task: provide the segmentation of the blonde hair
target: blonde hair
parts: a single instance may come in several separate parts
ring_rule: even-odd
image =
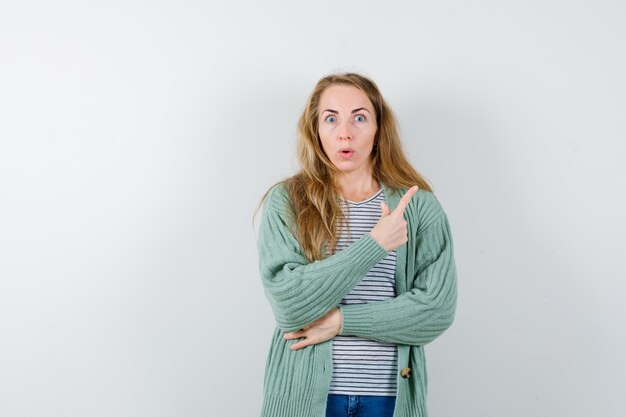
[[[278,182],[266,191],[255,211],[253,218],[271,189],[278,184],[284,184],[288,193],[290,208],[292,232],[302,247],[305,255],[310,262],[323,259],[334,252],[345,218],[339,202],[341,194],[335,181],[336,175],[339,171],[323,150],[318,130],[319,108],[320,98],[325,89],[332,85],[347,85],[356,87],[365,93],[374,107],[378,127],[375,136],[373,149],[371,155],[372,175],[379,184],[384,184],[395,191],[401,188],[418,185],[421,190],[432,191],[428,183],[410,164],[404,154],[400,140],[395,116],[381,94],[376,84],[370,79],[356,73],[342,73],[328,75],[319,80],[309,97],[304,110],[299,119],[298,126],[299,135],[297,149],[300,171],[294,175]]]

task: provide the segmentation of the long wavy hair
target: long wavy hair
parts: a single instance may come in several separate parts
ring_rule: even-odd
[[[289,196],[292,232],[300,244],[307,259],[311,262],[325,258],[333,253],[346,219],[340,204],[341,193],[335,179],[339,171],[324,152],[318,131],[320,98],[325,89],[332,85],[347,85],[356,87],[366,94],[374,108],[376,115],[377,126],[371,158],[373,178],[380,184],[384,184],[395,191],[403,187],[418,185],[421,190],[432,191],[430,185],[411,165],[404,154],[399,136],[396,117],[382,96],[376,84],[370,78],[352,72],[327,75],[319,80],[309,97],[298,122],[298,137],[297,152],[300,168],[299,172],[272,185],[264,194],[253,215],[253,219],[271,189],[278,184],[284,184]]]

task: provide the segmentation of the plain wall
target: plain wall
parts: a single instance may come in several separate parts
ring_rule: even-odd
[[[374,79],[398,117],[405,150],[415,166],[431,183],[450,220],[455,246],[459,290],[456,320],[449,330],[426,347],[429,380],[428,405],[431,417],[624,416],[626,365],[624,238],[626,232],[625,163],[626,31],[623,1],[540,1],[354,2],[202,2],[198,1],[0,2],[0,417],[71,416],[254,416],[260,413],[264,364],[275,322],[260,282],[252,214],[263,193],[276,181],[296,172],[296,122],[317,79],[333,71],[357,71]]]

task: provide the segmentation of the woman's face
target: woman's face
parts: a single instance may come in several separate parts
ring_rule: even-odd
[[[374,144],[374,140],[377,128],[375,111],[372,104],[366,94],[356,87],[348,85],[332,85],[324,90],[320,98],[320,110],[318,124],[319,134],[324,151],[334,165],[344,173],[357,173],[361,171],[365,173],[370,173],[370,156]]]

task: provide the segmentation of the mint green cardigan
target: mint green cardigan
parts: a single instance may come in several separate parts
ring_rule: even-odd
[[[299,243],[289,229],[288,199],[284,185],[278,184],[271,189],[264,202],[257,240],[260,272],[265,295],[269,301],[277,324],[272,336],[266,362],[261,417],[325,417],[327,399],[332,373],[332,340],[293,351],[289,347],[299,340],[285,340],[282,333],[297,330],[317,319],[333,308],[339,306],[340,302],[371,268],[389,253],[367,233],[348,247],[326,259],[309,263]],[[433,193],[419,189],[403,212],[408,224],[408,242],[398,248],[395,281],[397,297],[385,301],[340,306],[343,317],[342,335],[352,335],[398,345],[397,393],[394,417],[426,417],[427,373],[423,346],[441,335],[453,322],[456,308],[457,290],[452,238],[447,216]],[[394,210],[407,189],[393,190],[381,184],[390,210]]]

